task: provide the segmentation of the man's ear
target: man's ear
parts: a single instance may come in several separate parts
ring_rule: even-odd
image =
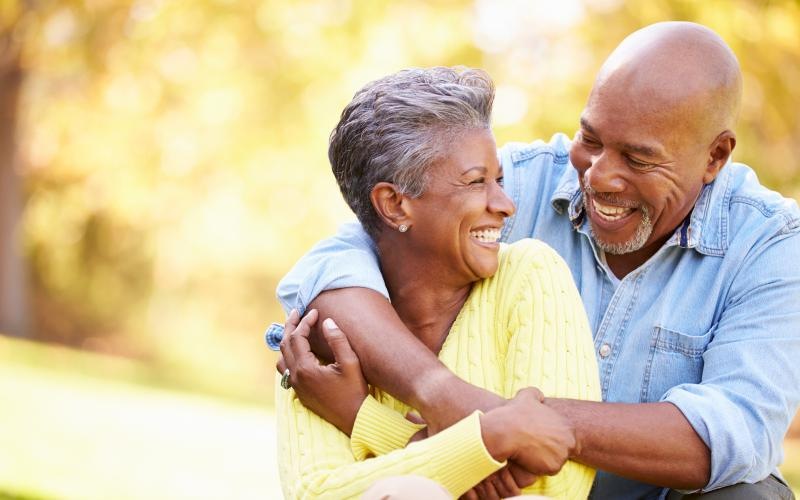
[[[397,229],[403,224],[407,228],[411,226],[411,215],[407,197],[394,184],[386,182],[379,182],[373,188],[370,194],[370,199],[375,210],[380,219],[391,228]]]
[[[736,137],[734,132],[730,130],[726,130],[718,135],[712,144],[709,150],[708,162],[706,168],[703,178],[704,184],[708,184],[714,181],[721,170],[726,164],[732,153],[736,144]]]

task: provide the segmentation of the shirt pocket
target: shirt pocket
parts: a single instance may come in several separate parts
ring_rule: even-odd
[[[692,335],[665,328],[660,326],[655,326],[651,334],[650,351],[642,388],[641,402],[657,402],[672,387],[685,383],[699,383],[702,377],[703,365],[703,355],[712,336],[710,331],[700,335]]]

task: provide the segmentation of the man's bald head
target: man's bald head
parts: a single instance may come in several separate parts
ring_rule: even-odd
[[[633,106],[651,110],[655,114],[667,109],[685,108],[687,126],[694,126],[694,133],[709,140],[725,130],[731,130],[735,124],[741,100],[742,86],[741,70],[733,52],[717,34],[702,25],[686,22],[664,22],[647,26],[626,37],[607,59],[599,72],[590,99],[612,91],[616,94],[623,91]]]

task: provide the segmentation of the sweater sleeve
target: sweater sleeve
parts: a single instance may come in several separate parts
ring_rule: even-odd
[[[523,240],[511,245],[502,269],[505,279],[500,284],[497,319],[506,323],[495,330],[497,334],[508,336],[503,393],[506,398],[513,397],[520,389],[530,386],[538,387],[546,396],[588,400],[600,400],[600,385],[592,338],[582,302],[567,265],[550,247],[540,241]],[[541,478],[523,493],[541,494],[556,498],[587,498],[596,472],[587,466],[569,461],[556,476]]]
[[[356,460],[363,460],[369,455],[378,456],[406,446],[412,436],[425,426],[411,422],[398,412],[378,402],[372,395],[367,395],[358,412],[354,423],[350,441],[351,450]]]
[[[373,482],[387,477],[412,474],[429,478],[445,487],[454,497],[458,497],[474,485],[504,465],[491,457],[482,442],[479,412],[475,412],[449,428],[434,436],[380,456],[361,460],[354,459],[347,436],[302,405],[293,390],[283,390],[276,379],[276,408],[278,432],[278,460],[283,491],[286,498],[358,498]]]

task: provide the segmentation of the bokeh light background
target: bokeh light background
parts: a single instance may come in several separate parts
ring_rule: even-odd
[[[0,300],[0,469],[0,498],[271,498],[279,494],[274,468],[272,400],[274,356],[263,347],[262,331],[269,322],[283,318],[273,293],[278,279],[308,247],[352,216],[339,194],[327,165],[327,138],[341,110],[360,85],[407,66],[466,65],[485,68],[498,84],[493,126],[499,143],[547,138],[559,131],[573,134],[595,73],[604,58],[627,33],[655,21],[679,19],[705,23],[723,36],[738,55],[745,73],[745,94],[735,158],[754,166],[764,184],[800,200],[800,1],[449,0],[392,2],[384,0],[60,0],[0,0]],[[795,488],[800,487],[800,445],[789,439],[785,472]]]

